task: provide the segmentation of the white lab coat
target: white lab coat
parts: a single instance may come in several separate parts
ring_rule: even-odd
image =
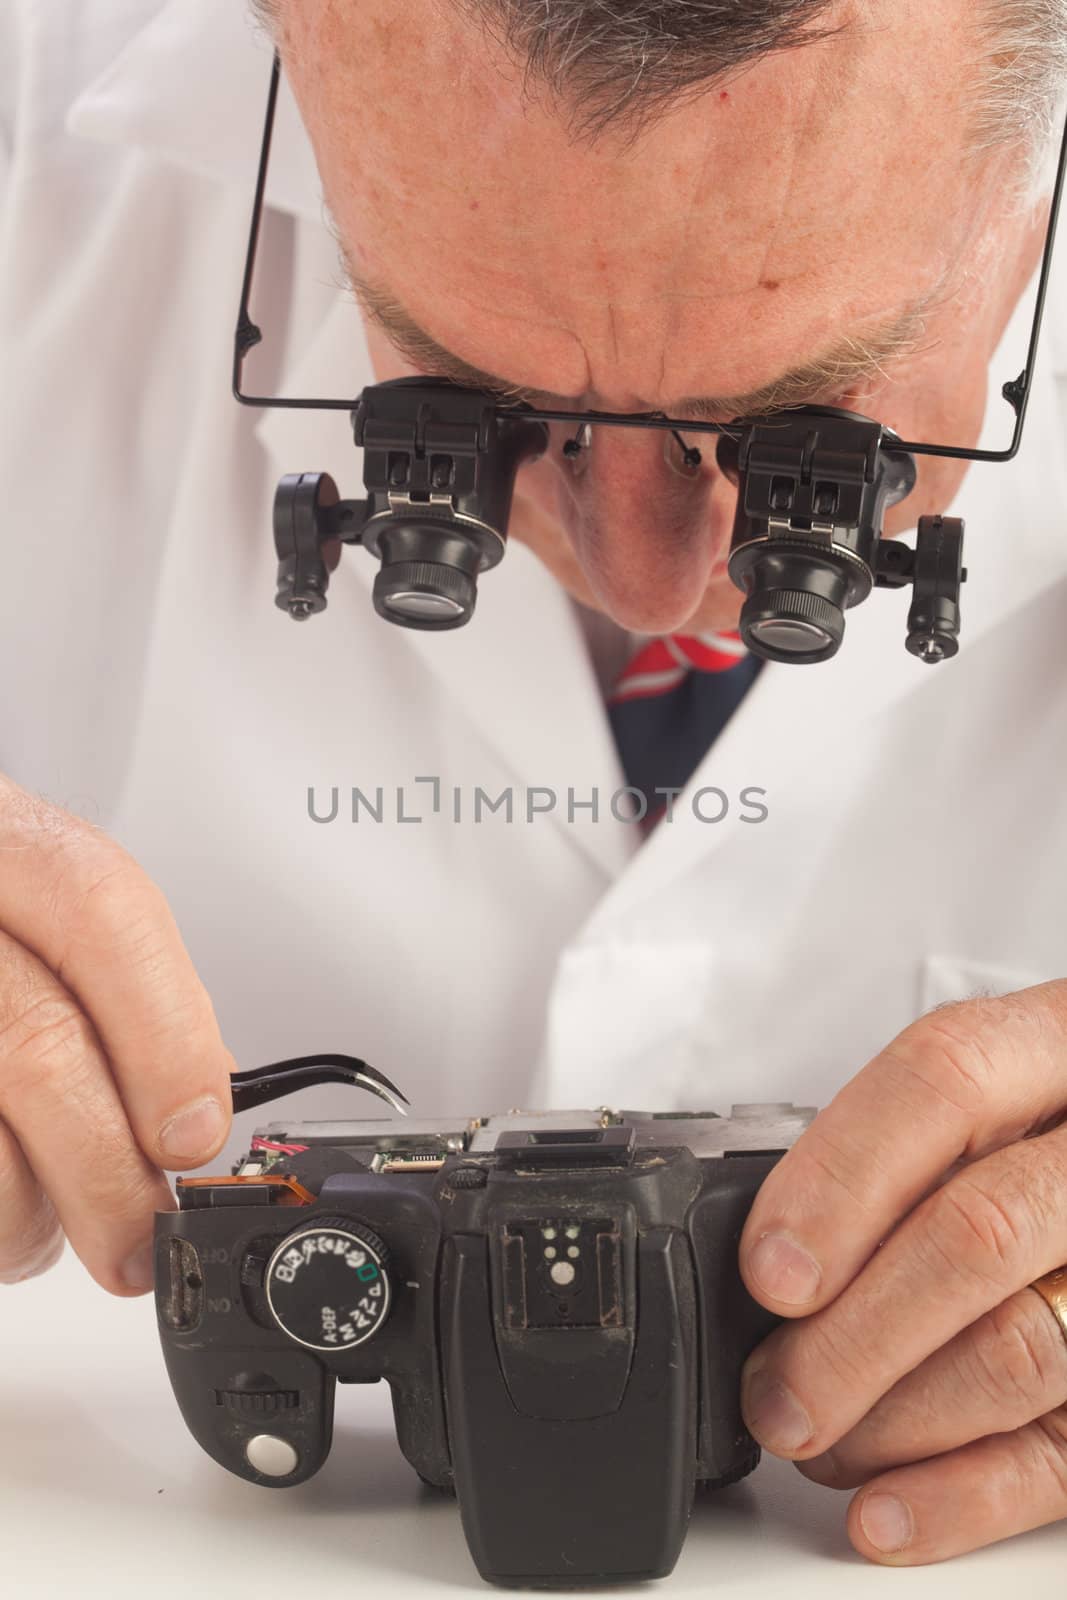
[[[517,545],[483,582],[475,621],[453,635],[389,628],[369,603],[376,564],[360,550],[345,551],[324,615],[297,627],[275,609],[271,500],[282,473],[328,469],[348,497],[364,492],[346,414],[242,410],[229,397],[230,353],[270,58],[237,0],[12,0],[0,14],[5,206],[0,240],[3,520],[0,767],[18,782],[80,812],[122,842],[164,890],[241,1065],[323,1048],[361,1053],[398,1080],[420,1111],[494,1111],[516,1103],[726,1107],[736,1099],[822,1103],[909,1020],[944,999],[1067,975],[1065,752],[1067,741],[1066,245],[1062,250],[1021,460],[973,468],[951,512],[968,519],[963,649],[956,661],[931,670],[904,653],[907,594],[877,595],[850,617],[843,652],[818,669],[770,666],[650,842],[607,810],[623,779],[575,608],[533,556]],[[374,380],[355,305],[338,290],[335,247],[323,225],[313,162],[291,103],[284,97],[254,309],[267,337],[247,366],[251,386],[276,392],[352,395]],[[1011,415],[997,390],[1022,369],[1032,301],[1027,295],[995,361],[984,446],[1010,438]],[[336,1087],[304,1094],[301,1115],[376,1115],[372,1102]],[[725,822],[696,821],[687,800],[711,784],[735,801]],[[391,821],[345,820],[352,786],[392,801]],[[518,815],[468,820],[477,786],[494,796],[512,786]],[[557,812],[520,821],[528,786],[558,791]],[[735,797],[752,786],[766,790],[767,821],[743,823]],[[309,820],[308,786],[321,806],[341,790],[337,822]],[[435,816],[419,776],[441,779],[442,814]],[[396,821],[396,786],[423,822]],[[602,815],[565,810],[598,789]],[[419,217],[397,216],[419,250]],[[467,820],[450,818],[457,787]]]

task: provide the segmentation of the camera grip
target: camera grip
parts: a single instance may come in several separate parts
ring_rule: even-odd
[[[312,1354],[301,1350],[276,1329],[261,1326],[248,1313],[239,1282],[243,1251],[233,1248],[235,1207],[156,1214],[155,1258],[158,1324],[166,1368],[182,1415],[195,1440],[219,1464],[246,1480],[272,1487],[288,1487],[307,1480],[325,1463],[332,1440],[335,1380]]]
[[[703,1379],[698,1418],[698,1480],[707,1487],[721,1487],[747,1476],[758,1464],[761,1451],[744,1424],[740,1406],[740,1374],[749,1355],[782,1320],[753,1299],[741,1279],[737,1250],[744,1225],[761,1183],[780,1158],[780,1152],[765,1154],[736,1154],[707,1167],[702,1192],[690,1210],[687,1226],[692,1243],[698,1287],[697,1301],[702,1307],[700,1365]]]

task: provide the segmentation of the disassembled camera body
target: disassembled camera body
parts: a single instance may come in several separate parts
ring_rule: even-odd
[[[177,1179],[178,1210],[155,1214],[156,1311],[168,1373],[188,1428],[213,1459],[245,1479],[274,1488],[304,1482],[322,1466],[330,1446],[335,1383],[389,1382],[400,1448],[424,1482],[456,1492],[467,1542],[482,1577],[500,1584],[542,1586],[639,1581],[669,1574],[680,1552],[697,1484],[719,1487],[749,1474],[760,1454],[741,1419],[738,1384],[744,1360],[777,1323],[744,1289],[736,1261],[741,1228],[763,1178],[814,1118],[813,1108],[736,1105],[731,1114],[586,1110],[462,1119],[271,1123],[257,1131],[231,1176]]]

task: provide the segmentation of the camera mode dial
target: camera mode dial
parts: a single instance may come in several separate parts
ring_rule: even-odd
[[[388,1317],[391,1301],[388,1249],[381,1239],[362,1223],[340,1216],[320,1217],[292,1231],[277,1245],[266,1268],[264,1281],[269,1310],[282,1330],[299,1344],[316,1351],[337,1352],[364,1344],[375,1335]]]

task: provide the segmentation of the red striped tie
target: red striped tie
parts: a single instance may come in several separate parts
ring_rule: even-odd
[[[608,702],[609,715],[628,785],[643,797],[647,810],[641,824],[647,834],[660,820],[668,804],[658,789],[681,790],[744,696],[760,669],[761,661],[750,654],[736,633],[706,633],[699,635],[676,635],[654,639],[638,651],[621,673]]]

